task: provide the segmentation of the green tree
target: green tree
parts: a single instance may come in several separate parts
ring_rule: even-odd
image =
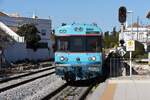
[[[119,32],[116,31],[116,27],[113,27],[113,31],[112,31],[110,36],[111,44],[110,42],[111,46],[112,47],[113,47],[117,45],[118,47],[119,43],[118,45],[119,41]]]
[[[109,32],[110,31],[106,31],[104,34],[104,47],[107,48],[112,48],[117,45],[118,47],[119,41],[119,32],[116,31],[116,27],[113,27],[113,31],[112,31],[110,35]]]
[[[109,38],[109,31],[108,31],[104,33],[104,48],[109,48],[110,39]]]
[[[27,44],[27,47],[31,48],[35,51],[36,51],[38,47],[38,43],[41,39],[39,35],[36,33],[40,33],[39,32],[35,25],[33,24],[26,24],[22,25],[21,27],[19,27],[17,32],[20,36],[24,36]]]

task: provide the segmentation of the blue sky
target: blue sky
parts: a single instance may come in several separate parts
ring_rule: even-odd
[[[53,29],[54,28],[60,25],[61,25],[62,22],[69,23],[74,23],[72,22],[81,23],[91,23],[95,22],[96,23],[101,27],[103,31],[111,31],[112,29],[112,27],[117,26],[115,27],[119,28],[118,15],[118,10],[121,5],[122,7],[122,5],[127,7],[127,10],[132,10],[134,13],[134,20],[135,22],[138,15],[140,19],[140,22],[143,24],[150,24],[150,20],[146,19],[145,17],[150,8],[149,3],[150,5],[150,0],[0,0],[0,10],[5,12],[8,13],[12,13],[17,12],[21,14],[22,16],[31,17],[34,11],[40,18],[49,18],[49,16],[51,17],[53,25]],[[131,23],[130,18],[131,18],[129,14],[128,19],[128,23]]]

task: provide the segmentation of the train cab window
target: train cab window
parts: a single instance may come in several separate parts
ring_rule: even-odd
[[[57,40],[57,51],[68,51],[68,44],[69,46],[68,41],[67,39],[60,38],[58,39]]]
[[[100,37],[88,37],[86,40],[86,51],[93,52],[97,52],[101,51],[101,44]]]
[[[57,51],[70,52],[100,52],[102,47],[101,44],[102,44],[101,42],[101,38],[96,36],[92,37],[80,36],[71,36],[69,37],[57,37],[56,41],[57,47]]]
[[[73,52],[80,52],[85,51],[85,44],[84,46],[85,42],[85,38],[81,37],[70,37],[70,51]]]

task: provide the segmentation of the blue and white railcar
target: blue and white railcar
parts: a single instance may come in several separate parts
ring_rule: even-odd
[[[62,26],[60,27],[55,30],[55,37],[56,41],[55,45],[56,47],[55,56],[56,74],[58,75],[67,81],[85,80],[97,77],[98,76],[102,75],[102,64],[103,60],[102,53],[102,31],[97,25],[89,24],[70,24],[72,25],[68,25]]]

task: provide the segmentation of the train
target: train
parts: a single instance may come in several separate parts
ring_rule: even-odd
[[[103,63],[103,59],[104,59],[102,50],[103,46],[102,31],[100,27],[99,27],[95,24],[77,24],[73,23],[75,24],[65,24],[55,29],[55,34],[54,32],[55,40],[55,49],[54,60],[56,68],[55,69],[56,75],[60,76],[62,79],[68,81],[66,82],[71,82],[79,80],[86,80],[98,77],[103,75],[103,71],[102,69]]]

